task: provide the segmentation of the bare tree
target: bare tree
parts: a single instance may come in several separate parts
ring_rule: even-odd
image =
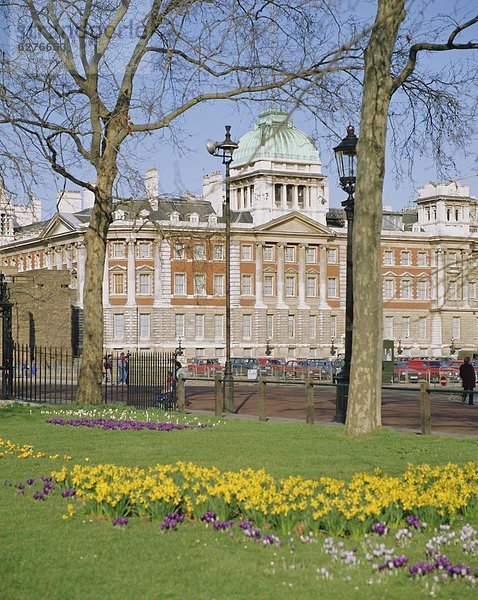
[[[77,402],[98,403],[101,397],[100,367],[103,343],[102,287],[107,236],[113,213],[115,199],[127,197],[126,162],[141,137],[159,131],[173,136],[175,126],[186,112],[201,103],[222,99],[267,98],[271,89],[283,89],[286,97],[321,77],[316,94],[332,89],[338,73],[349,73],[361,67],[349,58],[363,34],[357,34],[330,11],[326,1],[222,0],[152,0],[136,3],[129,0],[0,0],[0,6],[8,8],[13,47],[3,56],[0,89],[0,123],[5,127],[0,145],[4,158],[27,161],[24,171],[34,179],[46,165],[63,178],[93,192],[95,199],[85,239],[87,252],[84,292],[84,346]]]
[[[408,97],[407,109],[412,116],[416,116],[421,105],[423,121],[421,129],[415,121],[412,132],[431,135],[434,148],[440,147],[437,143],[449,129],[445,115],[455,116],[454,125],[460,124],[466,115],[459,115],[459,102],[453,99],[454,86],[459,81],[454,70],[445,78],[443,73],[427,79],[416,69],[419,54],[478,49],[478,44],[471,41],[459,41],[478,21],[478,15],[449,27],[443,43],[417,43],[410,45],[410,37],[400,38],[399,29],[405,17],[405,0],[379,0],[376,18],[365,54],[365,66],[359,141],[357,147],[358,169],[356,187],[356,204],[353,246],[354,276],[354,319],[352,361],[349,400],[346,422],[346,432],[352,435],[368,433],[381,425],[381,376],[383,313],[382,301],[381,244],[382,202],[387,126],[391,98],[399,89]],[[436,34],[441,37],[446,28]]]

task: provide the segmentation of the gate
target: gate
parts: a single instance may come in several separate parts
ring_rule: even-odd
[[[1,367],[2,381],[1,398],[13,398],[13,351],[12,328],[12,304],[9,300],[9,292],[7,284],[4,274],[0,272],[0,314],[2,321],[2,348]]]
[[[140,408],[150,408],[157,407],[172,410],[176,404],[176,388],[175,371],[176,353],[154,353],[138,352],[129,354],[127,400],[127,404]]]

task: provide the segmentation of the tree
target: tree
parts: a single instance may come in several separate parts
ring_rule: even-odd
[[[351,376],[346,424],[346,432],[352,435],[369,433],[381,425],[381,395],[382,321],[381,234],[383,181],[385,169],[385,157],[387,126],[390,102],[394,93],[401,89],[410,95],[412,108],[420,99],[415,96],[418,90],[422,91],[427,117],[436,129],[447,127],[444,119],[433,122],[438,114],[431,111],[427,102],[432,96],[437,105],[448,98],[448,104],[444,109],[456,110],[457,106],[450,98],[446,91],[447,81],[439,78],[429,79],[411,78],[417,67],[417,60],[420,53],[478,49],[478,44],[471,42],[459,43],[456,38],[478,23],[478,15],[452,27],[445,43],[417,43],[409,45],[408,58],[403,61],[404,47],[397,48],[399,37],[399,29],[405,17],[405,0],[379,0],[376,18],[365,53],[365,66],[359,141],[357,145],[357,167],[355,224],[353,244],[354,278],[354,322]],[[398,70],[393,61],[394,53],[405,63]]]
[[[316,89],[327,94],[326,78],[333,81],[336,71],[349,72],[356,68],[347,58],[361,36],[349,35],[353,42],[341,43],[348,25],[330,13],[326,2],[255,0],[151,0],[133,3],[127,0],[14,0],[0,3],[11,11],[9,20],[15,45],[14,52],[3,55],[0,90],[0,124],[5,125],[0,142],[4,158],[24,165],[23,173],[35,178],[46,164],[63,178],[93,192],[95,200],[85,238],[86,252],[84,299],[84,347],[77,399],[78,403],[99,403],[101,398],[101,359],[103,347],[102,287],[107,235],[113,212],[115,199],[128,197],[128,179],[125,175],[132,166],[128,157],[143,137],[159,130],[174,136],[174,126],[185,112],[206,101],[250,98],[280,87],[286,95],[300,93],[301,81],[306,87],[320,75],[322,82]],[[274,41],[272,53],[269,42],[272,34]]]

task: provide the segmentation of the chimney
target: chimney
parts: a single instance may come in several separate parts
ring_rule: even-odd
[[[83,209],[85,209],[92,208],[94,204],[95,200],[95,193],[90,190],[85,188],[83,191]]]
[[[61,190],[58,192],[57,205],[57,209],[59,213],[63,213],[72,214],[81,211],[81,192],[76,190]]]
[[[151,168],[146,171],[145,178],[145,183],[146,193],[148,200],[157,199],[159,192],[159,179],[158,172],[156,168]]]

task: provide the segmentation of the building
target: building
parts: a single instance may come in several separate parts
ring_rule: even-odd
[[[345,298],[346,223],[342,210],[329,208],[328,183],[315,145],[289,121],[286,113],[275,109],[263,110],[255,127],[241,138],[231,166],[231,297],[232,356],[263,356],[268,339],[275,357],[329,357],[332,345],[343,353]],[[173,350],[180,341],[186,356],[225,357],[225,224],[222,212],[224,197],[222,173],[216,172],[203,178],[203,196],[160,197],[157,171],[151,168],[145,175],[146,198],[118,205],[109,233],[103,292],[106,347],[119,350]],[[400,341],[405,355],[449,356],[452,343],[455,348],[475,348],[478,331],[478,234],[477,199],[469,195],[469,188],[455,181],[441,184],[429,183],[419,190],[416,208],[400,211],[384,210],[382,238],[383,264],[384,338]],[[66,190],[59,197],[58,212],[52,219],[19,224],[0,238],[0,263],[21,273],[34,270],[67,271],[70,275],[70,288],[76,290],[77,328],[81,323],[85,254],[83,241],[92,203],[91,193]],[[5,206],[6,220],[15,208]]]

